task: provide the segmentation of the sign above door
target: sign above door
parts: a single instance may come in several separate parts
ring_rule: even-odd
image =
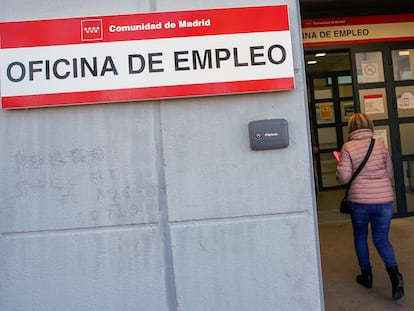
[[[397,41],[407,41],[414,40],[414,14],[403,14],[399,15],[367,16],[313,19],[308,19],[302,20],[302,36],[305,47],[314,46],[320,46],[361,43]]]

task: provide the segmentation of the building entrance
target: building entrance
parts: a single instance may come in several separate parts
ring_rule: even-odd
[[[362,45],[356,46],[351,49],[353,68],[353,76],[357,110],[367,113],[374,120],[376,136],[384,139],[392,156],[394,167],[394,180],[396,204],[396,215],[401,216],[414,215],[414,170],[414,141],[412,137],[414,133],[414,42],[409,42],[401,43],[370,45]]]
[[[347,138],[347,122],[349,118],[356,110],[369,114],[374,121],[375,127],[375,137],[384,140],[392,156],[394,167],[395,211],[396,216],[403,216],[414,215],[414,141],[412,137],[414,130],[414,42],[405,43],[356,45],[345,50],[327,51],[307,51],[305,55],[306,68],[308,83],[308,98],[314,145],[318,151],[315,155],[315,169],[316,179],[319,191],[329,191],[344,188],[336,182],[335,174],[336,162],[331,154],[333,150],[340,149]],[[337,208],[339,201],[332,204],[332,209]]]

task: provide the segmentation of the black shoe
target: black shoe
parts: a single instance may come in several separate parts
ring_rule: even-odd
[[[398,270],[398,267],[394,266],[396,267],[391,267],[387,268],[387,271],[389,275],[391,281],[392,287],[392,294],[393,300],[397,300],[403,297],[404,295],[403,279],[401,274]]]
[[[357,276],[356,281],[360,284],[367,288],[372,288],[373,278],[371,270],[372,269],[361,269],[361,274]]]

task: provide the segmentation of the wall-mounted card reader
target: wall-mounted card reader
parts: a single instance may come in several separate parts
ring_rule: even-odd
[[[265,120],[261,120],[253,121],[249,122],[248,126],[249,132],[250,148],[253,150],[263,150],[284,148],[288,146],[289,142],[288,129],[288,125],[287,120],[283,119],[269,119]]]

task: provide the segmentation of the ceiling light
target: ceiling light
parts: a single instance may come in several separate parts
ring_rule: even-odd
[[[408,50],[399,50],[399,56],[409,56],[410,55],[410,51]]]
[[[316,52],[315,57],[322,57],[326,56],[326,53],[322,52],[321,53],[317,53]]]
[[[309,65],[313,65],[317,63],[317,61],[315,60],[311,60],[307,61],[308,66]]]

